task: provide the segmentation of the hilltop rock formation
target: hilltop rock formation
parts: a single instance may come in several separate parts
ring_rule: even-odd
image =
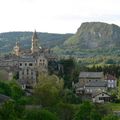
[[[74,35],[64,42],[64,45],[67,46],[75,46],[75,48],[80,47],[78,48],[85,49],[90,49],[103,48],[108,47],[106,48],[120,47],[120,27],[116,25],[112,24],[110,24],[99,22],[84,22],[86,23],[82,23],[82,25],[78,29],[75,35]]]

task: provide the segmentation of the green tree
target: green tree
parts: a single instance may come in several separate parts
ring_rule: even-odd
[[[78,114],[75,114],[74,120],[101,120],[101,115],[97,109],[96,109],[95,105],[91,103],[86,101],[87,102],[82,103],[77,113]]]
[[[9,85],[7,83],[0,81],[0,93],[3,94],[8,95],[6,96],[11,96],[11,89]]]
[[[38,104],[40,104],[45,107],[46,105],[46,107],[48,106],[55,105],[59,100],[60,94],[63,89],[64,83],[62,79],[60,79],[55,75],[50,75],[52,76],[45,74],[40,74],[38,78],[38,81],[35,87],[34,88],[34,95],[36,99],[35,100],[37,101],[34,101]]]
[[[75,94],[72,90],[68,89],[64,89],[63,91],[62,98],[63,102],[67,103],[76,104],[80,103],[81,101],[80,97]]]
[[[74,105],[66,103],[60,102],[57,106],[57,113],[60,119],[61,120],[73,120],[75,112],[75,108]]]
[[[0,110],[0,119],[3,120],[21,120],[18,118],[21,118],[17,116],[18,108],[16,110],[15,106],[16,107],[14,102],[12,101],[6,101],[5,103],[1,105]],[[22,117],[22,112],[20,112],[20,113]]]
[[[108,115],[102,118],[104,119],[101,120],[120,120],[118,116],[114,115],[110,115],[112,114]]]
[[[11,97],[15,100],[19,100],[24,94],[24,92],[18,82],[17,84],[17,81],[13,81],[15,80],[11,81],[10,80],[9,85],[11,89]]]
[[[72,87],[72,82],[74,79],[75,76],[76,78],[76,73],[78,73],[73,71],[75,71],[76,63],[75,65],[75,60],[72,58],[68,58],[70,59],[62,59],[60,62],[63,67],[63,73],[61,74],[62,78],[63,76],[65,87],[70,88]]]
[[[31,109],[33,110],[27,110],[24,116],[24,120],[58,120],[57,116],[56,115],[52,113],[47,110]]]

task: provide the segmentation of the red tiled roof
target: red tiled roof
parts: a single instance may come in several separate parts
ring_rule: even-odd
[[[112,75],[107,75],[106,80],[116,80],[116,77]]]

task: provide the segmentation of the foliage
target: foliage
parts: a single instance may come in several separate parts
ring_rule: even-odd
[[[105,116],[102,120],[119,120],[119,117],[115,115],[109,115]]]
[[[57,113],[60,119],[61,120],[72,120],[76,111],[75,107],[71,104],[67,103],[60,102],[57,106]]]
[[[81,103],[81,101],[80,97],[75,94],[72,90],[68,89],[65,89],[63,90],[62,99],[64,103],[76,104]]]
[[[24,92],[19,84],[20,83],[18,83],[14,80],[12,81],[11,82],[10,80],[9,85],[11,89],[11,97],[15,100],[17,100],[21,98],[24,94]]]
[[[19,107],[17,104],[16,105],[14,101],[6,101],[5,103],[1,105],[0,110],[0,119],[3,120],[20,120],[24,111],[24,107],[23,109],[20,105]]]
[[[36,103],[39,104],[40,104],[45,107],[45,106],[49,106],[54,105],[59,101],[60,93],[63,89],[63,84],[64,86],[63,80],[58,78],[57,76],[53,75],[49,76],[51,75],[44,74],[40,74],[38,78],[38,81],[34,89],[34,95],[36,99]]]
[[[32,32],[9,32],[7,33],[1,33],[0,35],[0,39],[1,41],[0,42],[1,52],[4,53],[12,52],[12,50],[15,44],[19,39],[20,43],[20,45],[24,48],[22,49],[30,48],[31,44]],[[40,45],[44,46],[45,48],[46,46],[50,48],[55,46],[58,45],[62,44],[65,40],[72,36],[72,34],[61,34],[45,33],[41,33],[39,32],[37,33],[40,41]]]
[[[63,67],[62,73],[60,75],[62,78],[63,76],[65,87],[70,88],[72,87],[72,81],[76,80],[76,73],[78,73],[76,69],[75,69],[76,67],[76,63],[74,59],[72,58],[68,58],[70,59],[62,59],[60,62]]]
[[[101,118],[100,113],[96,110],[94,105],[89,102],[85,102],[82,104],[81,105],[77,113],[78,114],[75,114],[74,120],[101,120]]]
[[[0,81],[0,93],[3,94],[8,95],[6,96],[11,96],[11,92],[12,92],[10,87],[7,83]]]
[[[24,120],[58,120],[58,119],[55,114],[52,113],[47,110],[44,110],[35,109],[31,110],[27,110],[24,117]]]

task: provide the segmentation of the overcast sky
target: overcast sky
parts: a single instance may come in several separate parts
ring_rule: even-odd
[[[116,24],[120,26],[120,0],[0,0],[0,32],[19,31],[34,31],[35,28],[38,32],[60,33],[75,33],[82,22],[90,22],[95,21],[106,22],[111,24],[112,23]]]

